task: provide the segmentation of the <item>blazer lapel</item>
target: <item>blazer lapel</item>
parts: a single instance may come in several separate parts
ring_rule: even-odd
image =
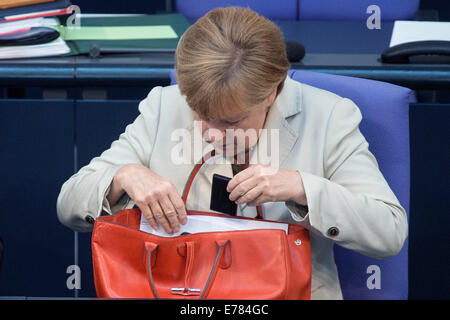
[[[250,159],[250,163],[253,164],[259,163],[276,167],[281,167],[298,139],[298,131],[291,127],[287,119],[301,112],[301,86],[293,80],[287,77],[283,89],[276,99],[269,112],[264,126],[265,132],[263,131],[259,138],[257,146],[251,152]]]

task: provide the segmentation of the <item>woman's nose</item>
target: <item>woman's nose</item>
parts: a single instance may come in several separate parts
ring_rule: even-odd
[[[226,130],[225,126],[224,128],[218,128],[209,124],[204,121],[203,123],[202,130],[202,134],[205,139],[208,143],[213,143],[211,142],[219,141],[224,137],[225,137]]]

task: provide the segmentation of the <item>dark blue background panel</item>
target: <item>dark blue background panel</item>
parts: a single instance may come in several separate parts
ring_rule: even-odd
[[[419,7],[419,0],[348,0],[344,1],[328,0],[299,0],[299,20],[323,20],[327,21],[332,20],[366,20],[373,12],[373,8],[367,13],[369,7],[373,5],[378,6],[381,20],[413,20]]]
[[[132,123],[139,114],[138,107],[141,100],[76,100],[76,134],[77,156],[77,164],[78,170],[89,163],[92,158],[100,156],[102,152],[109,148],[113,142],[119,138],[120,134],[124,132],[127,125]]]
[[[283,32],[286,41],[296,41],[301,43],[305,48],[306,54],[317,53],[350,54],[348,53],[359,54],[381,54],[389,45],[393,28],[393,22],[382,22],[381,29],[375,29],[371,30],[367,28],[365,21],[343,21],[339,23],[332,21],[284,21],[276,20],[275,22]],[[319,42],[318,39],[327,39]]]
[[[80,7],[81,13],[92,13],[125,14],[148,14],[162,12],[166,10],[166,0],[139,1],[117,0],[112,1],[110,0],[106,1],[106,0],[97,1],[87,0],[71,0],[71,3]]]
[[[450,299],[450,234],[449,230],[450,224],[450,204],[449,189],[450,173],[449,169],[450,157],[449,145],[450,129],[450,105],[417,104],[411,106],[411,118],[410,122],[411,130],[411,203],[409,237],[409,289],[409,299]]]
[[[138,107],[140,100],[90,101],[82,101],[76,101],[76,136],[78,155],[78,168],[88,164],[92,158],[99,156],[102,152],[108,149],[113,141],[117,140],[128,124],[132,123],[139,114]],[[80,297],[95,297],[95,288],[93,280],[91,244],[91,233],[78,233],[78,260],[82,275],[81,282],[81,288],[78,292]]]
[[[2,139],[2,146],[0,150],[0,180],[0,203],[2,204],[0,216],[0,233],[3,238],[5,247],[3,265],[0,274],[0,296],[73,296],[73,292],[66,287],[67,275],[66,271],[68,266],[73,264],[73,232],[59,224],[56,213],[56,200],[63,182],[73,173],[74,158],[73,151],[73,101],[68,100],[52,101],[26,100],[0,100],[0,135]]]

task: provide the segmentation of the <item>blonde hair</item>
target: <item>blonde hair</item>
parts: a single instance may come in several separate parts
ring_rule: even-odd
[[[175,58],[176,77],[181,93],[186,96],[187,102],[192,109],[205,119],[220,120],[229,117],[238,116],[249,111],[249,106],[260,104],[277,88],[277,95],[282,89],[283,84],[290,66],[287,58],[283,35],[280,29],[272,22],[247,8],[235,7],[213,9],[186,30],[178,43]]]

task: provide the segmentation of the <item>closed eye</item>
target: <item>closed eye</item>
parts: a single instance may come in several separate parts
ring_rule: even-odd
[[[235,121],[228,121],[224,120],[224,123],[228,125],[236,125],[245,119],[247,117],[244,117],[240,119]]]
[[[228,121],[226,121],[224,122],[228,125],[235,125],[239,123],[240,121],[241,120],[232,122]]]

